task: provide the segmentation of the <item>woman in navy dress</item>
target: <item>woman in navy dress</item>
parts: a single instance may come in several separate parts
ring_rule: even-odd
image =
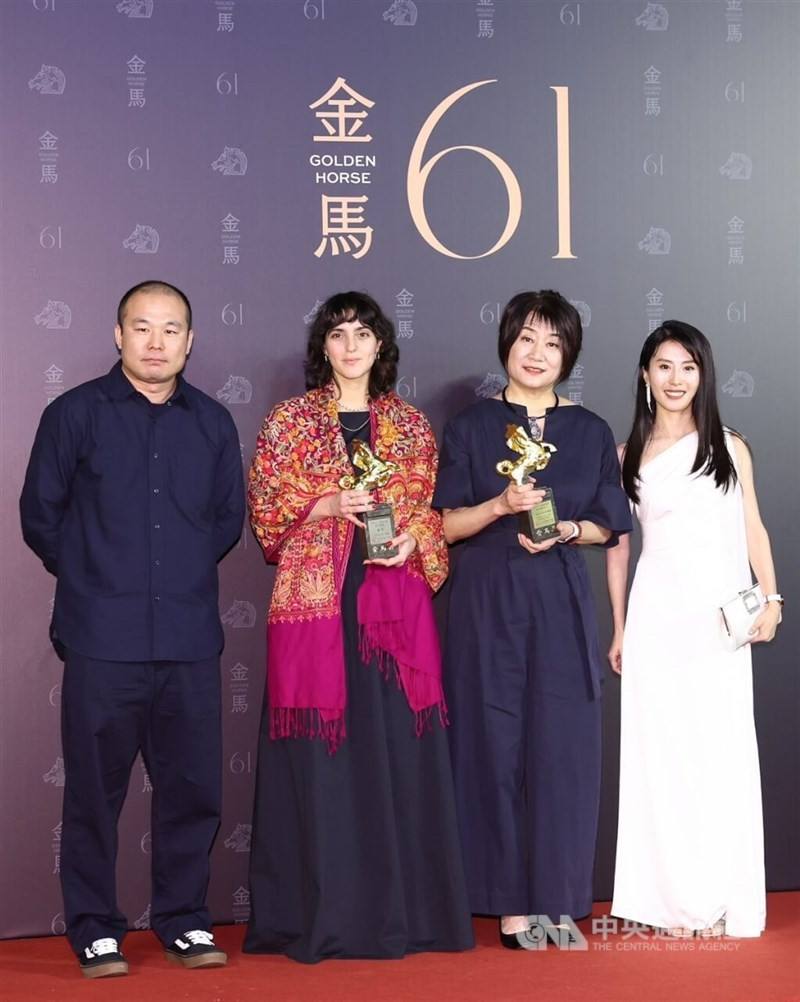
[[[556,394],[555,386],[568,377],[581,348],[582,332],[578,313],[557,291],[523,292],[510,300],[501,318],[498,348],[509,382],[500,395],[478,402],[447,422],[434,504],[443,510],[447,542],[464,541],[451,580],[444,676],[452,718],[451,741],[457,805],[470,903],[474,913],[500,915],[502,943],[513,948],[530,944],[541,931],[532,916],[581,918],[591,912],[593,865],[599,802],[601,745],[601,663],[593,602],[581,544],[611,545],[632,526],[611,429],[600,417]],[[495,471],[499,460],[520,458],[506,446],[508,424],[523,426],[530,436],[552,444],[557,450],[535,481],[518,486]],[[544,486],[554,489],[559,536],[536,544],[520,531],[519,515],[542,499]]]

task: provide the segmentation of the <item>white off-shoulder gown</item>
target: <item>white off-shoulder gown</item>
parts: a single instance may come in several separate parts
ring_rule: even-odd
[[[719,606],[752,583],[747,553],[742,494],[739,484],[725,492],[715,486],[713,477],[691,474],[698,437],[692,432],[642,467],[638,516],[644,540],[631,591],[622,654],[620,796],[613,915],[653,926],[701,929],[724,917],[728,935],[754,938],[764,930],[766,907],[760,774],[754,721],[750,645],[731,652],[724,641]]]

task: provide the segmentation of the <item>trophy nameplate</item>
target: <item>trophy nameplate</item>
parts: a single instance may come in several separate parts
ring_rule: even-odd
[[[363,539],[367,560],[388,559],[398,555],[398,548],[389,545],[396,534],[393,508],[391,504],[385,503],[379,503],[371,511],[363,512],[361,516],[365,530]]]
[[[543,499],[530,510],[519,514],[519,519],[521,527],[521,531],[536,543],[542,542],[561,535],[557,527],[558,519],[552,488],[538,488],[545,491]]]

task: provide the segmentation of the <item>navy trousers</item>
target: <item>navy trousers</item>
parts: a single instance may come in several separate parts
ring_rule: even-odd
[[[209,878],[209,854],[219,826],[221,799],[221,710],[219,657],[196,662],[110,662],[91,659],[67,650],[62,691],[62,737],[66,779],[64,793],[60,869],[68,940],[77,954],[97,939],[111,936],[121,942],[127,930],[127,920],[118,908],[116,890],[117,824],[136,754],[141,750],[152,784],[152,877],[151,926],[165,945],[192,929],[211,929],[211,922],[205,901]]]

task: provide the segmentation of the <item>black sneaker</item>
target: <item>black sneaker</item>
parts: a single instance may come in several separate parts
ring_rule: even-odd
[[[171,960],[187,968],[221,967],[227,963],[227,955],[216,946],[212,932],[202,930],[192,930],[177,939],[165,949],[166,956]]]
[[[112,938],[101,938],[93,942],[90,946],[85,948],[79,959],[81,970],[86,978],[98,978],[122,976],[128,974],[128,964],[119,950],[117,939]]]

